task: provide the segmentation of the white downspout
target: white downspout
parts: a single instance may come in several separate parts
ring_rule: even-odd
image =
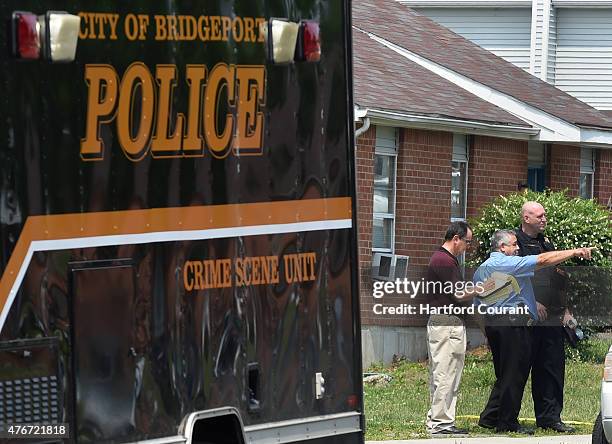
[[[366,117],[363,124],[360,128],[356,129],[355,134],[355,138],[357,138],[363,134],[363,133],[369,129],[370,125],[370,118],[368,117]]]

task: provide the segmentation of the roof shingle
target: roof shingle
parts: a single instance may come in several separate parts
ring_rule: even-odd
[[[440,25],[393,0],[355,0],[352,7],[353,23],[355,28],[369,32],[469,78],[517,99],[543,111],[573,124],[606,128],[612,128],[612,121],[606,115],[566,93],[543,81]]]
[[[353,38],[355,103],[363,107],[369,107],[392,111],[406,112],[437,117],[444,117],[522,126],[529,126],[525,122],[509,113],[469,93],[461,88],[402,57],[390,49],[359,31],[354,29]]]

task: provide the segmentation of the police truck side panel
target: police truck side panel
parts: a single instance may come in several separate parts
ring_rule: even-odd
[[[87,442],[168,442],[253,443],[309,441],[363,443],[363,423],[354,195],[349,1],[297,0],[132,1],[0,0],[2,20],[0,71],[0,362],[0,427],[3,439],[13,440],[15,425],[65,425],[70,432],[27,437],[38,441]]]

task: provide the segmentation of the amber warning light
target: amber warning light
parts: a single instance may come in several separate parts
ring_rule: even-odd
[[[69,62],[75,59],[80,21],[80,17],[59,11],[49,11],[42,15],[37,15],[30,12],[16,12],[12,13],[11,27],[12,45],[11,49],[13,56],[19,59],[32,60],[45,59],[52,62]]]

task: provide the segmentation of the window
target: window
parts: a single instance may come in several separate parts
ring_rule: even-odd
[[[468,137],[465,135],[453,134],[453,141],[452,168],[451,197],[451,220],[465,220],[467,207],[467,178],[468,156]]]
[[[528,185],[530,190],[538,192],[543,192],[546,185],[545,181],[546,169],[546,145],[541,143],[529,141],[528,146]]]
[[[374,165],[373,214],[373,225],[372,240],[373,250],[393,252],[394,241],[395,207],[396,166],[397,160],[397,132],[395,128],[376,126],[376,141]]]
[[[595,165],[594,158],[595,150],[588,148],[581,148],[580,172],[579,185],[579,196],[587,200],[593,198],[594,173]]]

